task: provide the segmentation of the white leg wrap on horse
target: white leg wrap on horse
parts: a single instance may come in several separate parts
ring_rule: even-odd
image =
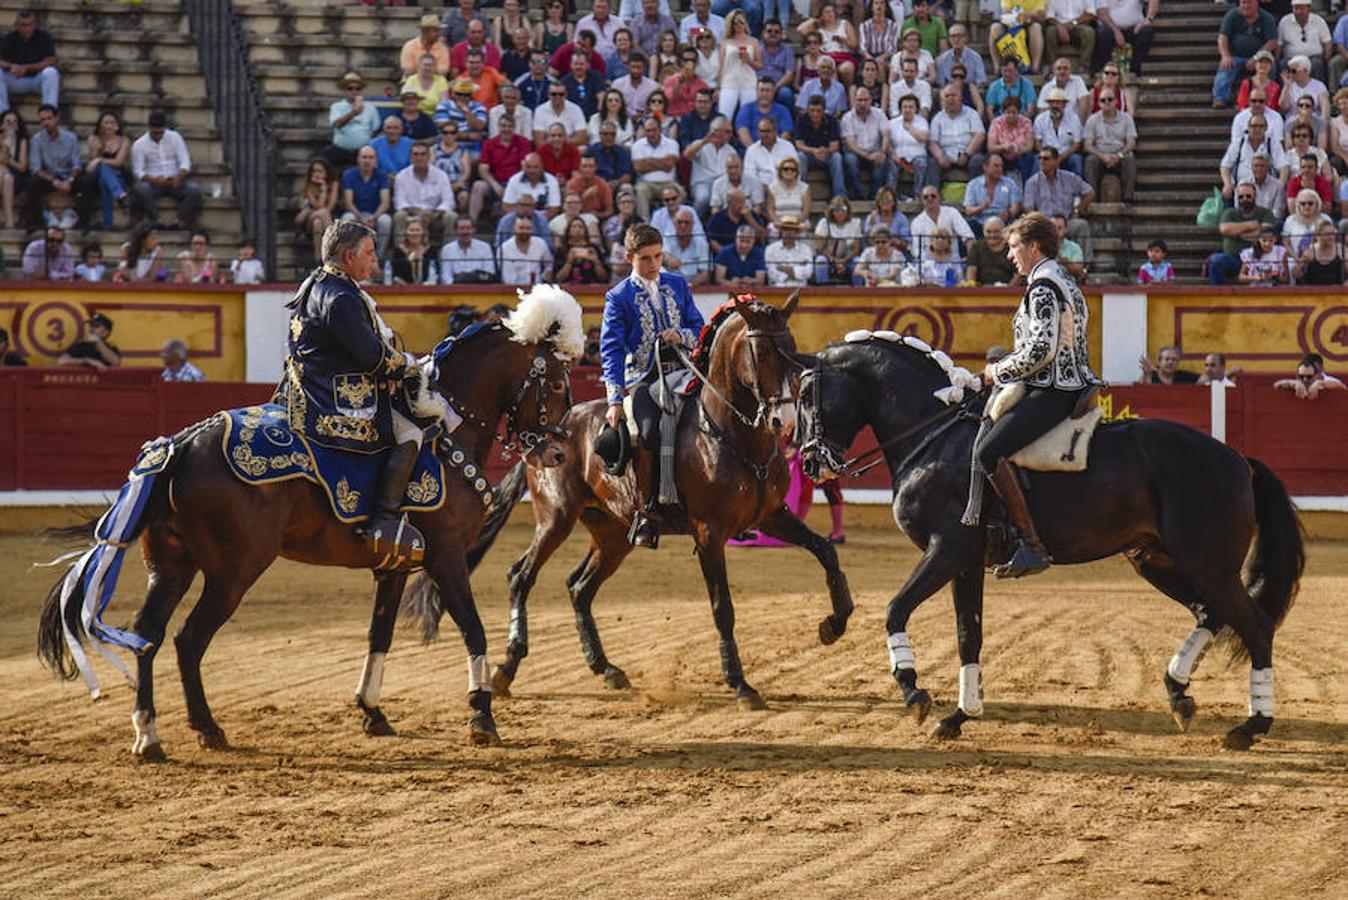
[[[379,706],[382,688],[382,679],[386,654],[382,652],[369,652],[366,657],[360,681],[357,688],[357,696],[366,707],[374,708]]]
[[[1214,636],[1212,632],[1200,625],[1192,630],[1179,647],[1169,663],[1167,672],[1173,680],[1183,685],[1187,685],[1194,669],[1202,658]]]
[[[491,685],[489,673],[489,666],[487,656],[483,655],[469,655],[468,660],[468,692],[484,691],[491,692]]]
[[[1249,712],[1251,716],[1258,714],[1269,718],[1273,718],[1274,700],[1274,670],[1270,667],[1261,669],[1252,669],[1250,677],[1250,689]]]
[[[887,638],[891,672],[901,669],[915,670],[915,657],[906,632],[900,632],[890,633]]]
[[[981,715],[983,708],[981,689],[981,672],[979,664],[968,664],[961,667],[959,675],[959,699],[958,708],[967,715],[971,717],[977,717]]]
[[[522,611],[519,605],[513,605],[510,612],[509,623],[508,640],[511,644],[519,642],[522,636],[521,623]]]
[[[134,710],[131,716],[131,720],[136,733],[136,738],[131,751],[137,755],[141,755],[149,747],[160,743],[153,718],[149,712],[144,710]]]

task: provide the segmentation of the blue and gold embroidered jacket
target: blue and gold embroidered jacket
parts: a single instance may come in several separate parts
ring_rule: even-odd
[[[289,305],[293,311],[290,322],[289,349],[284,380],[277,400],[288,407],[290,428],[317,444],[343,450],[373,452],[393,445],[391,389],[405,373],[406,359],[384,335],[372,301],[361,288],[339,271],[321,267],[304,282]]]
[[[687,281],[681,275],[662,271],[658,277],[660,297],[656,300],[652,298],[649,290],[633,277],[628,277],[607,292],[601,329],[600,346],[603,379],[609,404],[621,402],[628,389],[642,381],[652,369],[656,361],[655,347],[661,332],[667,328],[677,328],[683,336],[685,347],[694,347],[705,321],[693,301]]]

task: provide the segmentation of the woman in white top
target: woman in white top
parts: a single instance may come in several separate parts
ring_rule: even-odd
[[[901,271],[905,263],[905,256],[895,245],[891,230],[887,226],[879,225],[870,231],[871,245],[864,250],[858,259],[854,274],[854,283],[859,286],[874,287],[884,282],[892,283],[897,282]]]
[[[929,243],[921,260],[920,269],[922,283],[927,285],[952,286],[959,284],[962,280],[962,260],[954,250],[950,232],[943,228],[938,228],[931,234]]]
[[[718,74],[720,91],[717,110],[733,122],[736,111],[741,104],[753,104],[756,100],[757,71],[762,67],[761,48],[759,42],[750,35],[747,18],[742,10],[736,8],[726,17],[725,38],[719,49],[720,68]]]
[[[1283,225],[1282,233],[1288,254],[1293,258],[1299,258],[1314,241],[1315,234],[1320,223],[1333,221],[1322,212],[1322,202],[1315,190],[1303,189],[1296,196],[1295,200]]]
[[[817,32],[822,39],[822,50],[835,60],[839,78],[846,85],[850,85],[855,75],[859,45],[858,35],[851,22],[839,17],[836,6],[831,2],[826,2],[820,7],[818,17],[807,19],[798,26],[798,33],[804,36]]]
[[[1331,164],[1341,174],[1348,173],[1348,88],[1342,88],[1334,94],[1333,101],[1339,115],[1330,120],[1328,148],[1332,154]]]
[[[600,129],[605,121],[612,121],[617,129],[616,143],[626,148],[630,148],[634,139],[634,124],[626,110],[624,97],[620,91],[609,89],[601,96],[600,109],[588,119],[587,128],[592,144],[600,143]]]
[[[780,221],[789,216],[795,217],[800,223],[806,223],[811,214],[811,195],[809,185],[799,178],[800,168],[797,158],[789,158],[781,161],[777,168],[777,179],[768,185],[765,192],[766,212],[772,236],[776,237],[780,232]]]
[[[918,77],[926,80],[931,84],[935,84],[936,79],[934,63],[934,59],[931,53],[921,46],[922,38],[921,34],[917,29],[910,27],[902,34],[899,51],[890,59],[890,66],[891,78],[896,77],[895,73],[900,72],[902,60],[909,57],[916,61],[918,70]]]
[[[708,29],[700,30],[695,42],[698,58],[696,73],[709,86],[715,89],[719,86],[719,81],[721,62],[715,34]]]
[[[815,230],[816,244],[819,254],[816,258],[816,283],[825,285],[829,283],[851,285],[854,261],[861,249],[861,221],[850,215],[850,205],[846,197],[836,196],[830,200],[826,215],[821,219]]]

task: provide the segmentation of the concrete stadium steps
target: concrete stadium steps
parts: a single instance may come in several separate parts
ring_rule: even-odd
[[[114,0],[39,0],[31,5],[56,40],[62,75],[62,123],[75,132],[83,145],[102,111],[109,108],[122,115],[127,135],[134,139],[144,133],[149,112],[162,108],[187,142],[194,162],[194,177],[205,196],[200,224],[210,233],[218,258],[232,257],[242,225],[231,172],[226,164],[195,42],[181,4],[167,0],[144,0],[136,6]],[[24,245],[38,234],[18,229],[0,229],[0,247],[4,250],[11,276],[17,271]],[[94,231],[85,239],[77,229],[67,235],[74,245],[94,239],[104,246],[105,258],[115,262],[118,247],[126,238],[126,230]],[[33,94],[16,97],[18,107],[33,129],[39,99]],[[164,232],[164,245],[175,253],[187,246],[187,232]],[[162,221],[175,218],[171,201],[160,202]],[[121,230],[127,226],[127,212],[118,209],[115,220]]]
[[[1141,95],[1136,119],[1139,133],[1137,191],[1130,209],[1131,231],[1129,240],[1127,281],[1134,281],[1137,267],[1146,259],[1146,246],[1153,238],[1165,238],[1170,249],[1169,257],[1181,281],[1196,282],[1205,258],[1220,245],[1214,230],[1193,224],[1199,206],[1218,182],[1218,163],[1228,143],[1232,111],[1211,109],[1211,83],[1217,65],[1216,34],[1222,17],[1230,7],[1205,0],[1167,0],[1155,25],[1155,39],[1145,74],[1136,82]]]

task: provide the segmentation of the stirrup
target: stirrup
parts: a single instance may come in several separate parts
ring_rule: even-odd
[[[369,549],[381,560],[375,567],[380,570],[411,568],[423,564],[425,552],[425,539],[418,529],[410,523],[405,513],[394,517],[374,518],[361,532]]]
[[[1046,552],[1042,553],[1032,548],[1023,539],[1018,542],[1015,550],[1010,559],[1005,562],[992,567],[993,574],[999,578],[1016,578],[1036,574],[1047,570],[1053,562]]]
[[[628,540],[633,546],[644,547],[654,550],[658,548],[660,533],[660,521],[648,512],[639,512],[634,517],[628,533]]]

